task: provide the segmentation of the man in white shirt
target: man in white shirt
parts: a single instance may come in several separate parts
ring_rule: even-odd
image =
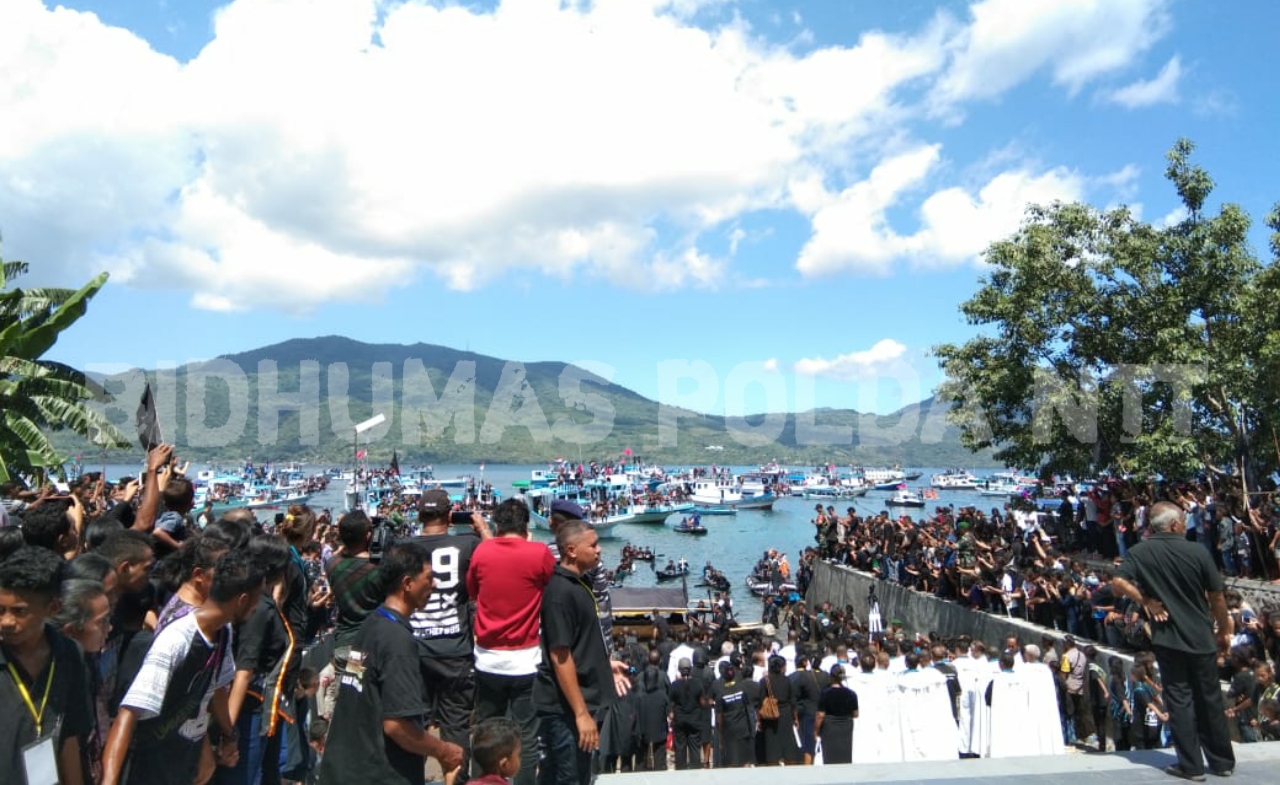
[[[670,683],[673,683],[678,680],[680,676],[678,665],[683,658],[692,661],[694,651],[693,647],[688,644],[687,633],[681,632],[679,639],[679,644],[670,652],[667,672]]]

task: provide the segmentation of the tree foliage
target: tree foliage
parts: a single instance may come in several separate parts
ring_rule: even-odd
[[[128,447],[128,438],[89,404],[95,395],[83,373],[62,364],[41,358],[57,342],[58,336],[86,313],[88,302],[108,280],[105,272],[77,290],[54,288],[22,289],[11,284],[29,271],[25,262],[0,262],[0,439],[0,481],[6,481],[17,475],[33,476],[65,462],[49,440],[49,432],[67,429],[104,447]]]
[[[991,266],[975,295],[960,306],[969,323],[986,329],[970,342],[935,347],[947,379],[938,395],[956,402],[951,415],[969,449],[994,448],[996,457],[1009,465],[1040,468],[1043,474],[1143,473],[1182,476],[1202,471],[1241,475],[1248,483],[1278,468],[1280,446],[1272,449],[1280,418],[1280,269],[1260,262],[1249,247],[1250,217],[1237,205],[1225,203],[1212,215],[1206,206],[1215,184],[1209,174],[1190,160],[1195,146],[1182,139],[1167,154],[1166,176],[1183,202],[1183,219],[1165,227],[1140,221],[1124,206],[1103,211],[1080,203],[1031,206],[1019,231],[989,246],[984,258]],[[1280,255],[1280,211],[1269,214],[1272,256]]]

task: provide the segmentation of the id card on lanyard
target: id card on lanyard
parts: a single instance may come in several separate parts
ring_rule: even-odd
[[[8,663],[9,672],[33,720],[36,733],[36,741],[22,747],[23,763],[28,785],[58,785],[57,759],[54,741],[59,737],[60,722],[55,721],[45,734],[44,718],[56,669],[56,658],[51,658],[48,676],[46,680],[38,709],[13,663]]]

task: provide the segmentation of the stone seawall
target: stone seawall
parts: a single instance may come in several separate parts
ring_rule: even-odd
[[[869,589],[874,585],[885,627],[895,618],[900,618],[909,632],[935,632],[945,639],[966,635],[992,645],[999,645],[1008,635],[1016,636],[1021,643],[1039,643],[1043,634],[1060,639],[1063,633],[1021,620],[967,609],[957,604],[914,591],[851,568],[820,562],[815,565],[814,577],[805,598],[811,608],[815,608],[825,601],[840,609],[851,604],[857,617],[864,621],[867,617]],[[1132,656],[1095,643],[1100,651],[1100,664],[1106,667],[1108,658],[1119,657],[1128,665],[1132,663]]]

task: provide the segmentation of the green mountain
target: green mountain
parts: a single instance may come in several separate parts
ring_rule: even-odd
[[[389,460],[395,450],[403,463],[539,463],[558,457],[586,460],[617,456],[629,447],[633,454],[661,462],[747,464],[775,459],[787,463],[941,466],[983,462],[960,446],[956,429],[945,422],[945,409],[930,399],[884,417],[834,409],[730,418],[667,408],[660,426],[660,404],[578,367],[559,362],[519,363],[433,345],[367,344],[336,336],[290,341],[171,370],[140,370],[94,379],[115,401],[105,407],[110,419],[130,434],[143,384],[152,384],[164,438],[175,443],[182,458],[236,460],[247,458],[337,463],[349,462],[354,452],[354,425],[380,412],[388,421],[358,437],[374,462]],[[68,454],[96,454],[92,447],[60,433],[57,443]],[[752,438],[744,432],[757,426],[763,430]]]

